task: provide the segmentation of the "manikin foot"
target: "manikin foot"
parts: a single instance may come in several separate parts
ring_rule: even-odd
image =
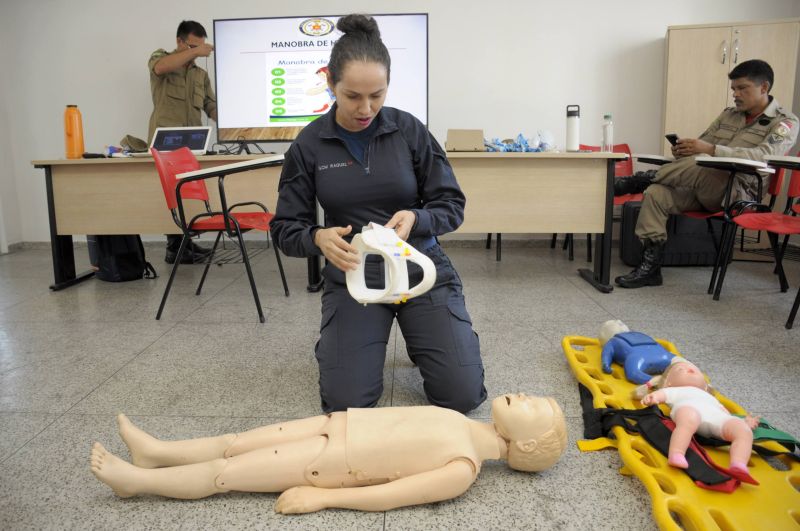
[[[155,468],[163,466],[157,458],[158,453],[157,448],[162,442],[137,427],[123,414],[119,414],[117,418],[118,422],[120,436],[128,448],[133,465],[143,468]]]
[[[684,469],[688,468],[688,463],[686,459],[685,455],[675,452],[670,454],[668,460],[668,464],[674,467]]]
[[[755,485],[759,485],[759,482],[750,475],[748,470],[746,464],[742,463],[731,463],[728,469],[731,475],[742,482],[751,484]]]
[[[90,461],[91,463],[91,470],[97,479],[111,487],[117,496],[124,498],[133,496],[137,494],[136,492],[124,489],[121,485],[131,486],[132,482],[132,478],[136,473],[135,467],[107,451],[100,443],[95,442],[92,448]]]

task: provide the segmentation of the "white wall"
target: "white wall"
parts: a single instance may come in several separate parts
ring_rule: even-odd
[[[565,132],[564,107],[577,102],[582,108],[582,142],[598,143],[602,113],[613,112],[616,140],[629,142],[637,152],[659,152],[660,143],[665,31],[669,25],[776,19],[800,16],[798,0],[695,0],[645,1],[630,0],[537,2],[517,0],[493,3],[482,0],[407,0],[401,4],[387,0],[309,0],[298,4],[244,0],[234,2],[173,0],[118,3],[95,0],[4,0],[0,6],[2,24],[0,64],[3,73],[0,100],[0,215],[4,216],[6,241],[49,241],[43,172],[30,166],[30,160],[63,157],[62,115],[65,104],[78,104],[82,110],[87,151],[101,151],[106,144],[117,144],[126,133],[145,138],[151,106],[146,63],[150,53],[158,47],[173,49],[175,28],[181,19],[196,19],[211,32],[214,18],[340,14],[351,12],[428,12],[430,16],[430,128],[442,143],[448,128],[483,128],[487,136],[508,137],[549,128],[562,145]],[[269,148],[285,150],[285,144]]]
[[[16,174],[14,167],[10,115],[9,111],[10,103],[11,75],[2,75],[0,79],[0,241],[0,254],[8,252],[9,243],[22,241],[21,225],[17,205],[18,196],[16,185]],[[0,66],[6,73],[10,63],[11,52],[10,45],[9,32],[12,25],[8,17],[0,16]],[[5,11],[0,7],[0,15]]]

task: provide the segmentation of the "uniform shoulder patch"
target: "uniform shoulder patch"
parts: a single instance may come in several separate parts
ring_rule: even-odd
[[[768,138],[768,142],[773,145],[778,144],[779,144],[785,141],[786,137],[786,135],[779,134],[779,133],[780,132],[776,131],[772,133],[771,133]]]
[[[169,54],[168,53],[165,49],[158,49],[151,54],[150,59],[160,58]]]
[[[772,134],[781,137],[785,137],[790,135],[791,124],[787,124],[783,122],[780,122],[777,127],[773,130]]]

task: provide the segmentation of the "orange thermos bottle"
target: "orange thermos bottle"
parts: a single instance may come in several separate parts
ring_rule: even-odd
[[[78,109],[77,105],[67,105],[64,115],[65,151],[67,159],[81,159],[84,152],[84,143],[82,121],[81,113]]]

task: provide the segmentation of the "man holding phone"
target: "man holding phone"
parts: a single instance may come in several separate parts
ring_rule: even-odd
[[[617,284],[626,289],[662,285],[661,267],[664,245],[667,238],[666,226],[669,215],[694,210],[718,211],[722,206],[728,181],[728,172],[699,167],[695,163],[695,156],[702,155],[740,158],[763,161],[764,155],[783,155],[794,145],[798,132],[798,118],[782,107],[769,93],[773,85],[774,73],[769,64],[760,60],[750,60],[740,64],[729,73],[735,106],[725,109],[699,138],[676,138],[671,149],[676,160],[661,167],[646,190],[635,231],[644,248],[642,262],[632,272],[614,279]],[[758,184],[756,177],[738,174],[732,192],[732,200],[756,199]]]

